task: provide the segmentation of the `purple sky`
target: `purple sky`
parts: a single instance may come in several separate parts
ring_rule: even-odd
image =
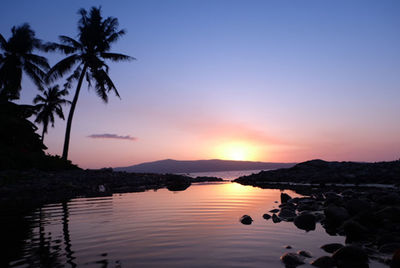
[[[217,158],[291,162],[311,159],[372,161],[400,159],[400,1],[337,0],[333,1],[308,0],[302,1],[194,1],[179,0],[114,1],[33,1],[3,0],[0,12],[0,32],[8,39],[11,27],[28,21],[40,39],[56,42],[58,34],[76,37],[77,9],[101,5],[104,16],[118,17],[121,28],[127,29],[127,34],[113,47],[113,51],[127,54],[139,59],[133,62],[110,65],[110,73],[123,99],[111,96],[106,106],[85,84],[81,94],[73,121],[69,158],[83,167],[121,166],[167,158],[184,159],[202,159]],[[66,122],[58,120],[45,138],[49,153],[61,154]],[[28,79],[24,78],[21,102],[30,104],[37,91]],[[51,65],[61,58],[60,54],[48,54]]]

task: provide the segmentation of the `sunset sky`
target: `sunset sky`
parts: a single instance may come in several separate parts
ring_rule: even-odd
[[[73,120],[69,158],[83,168],[115,167],[169,158],[185,160],[222,158],[282,162],[297,162],[311,159],[368,161],[395,160],[400,158],[400,0],[365,0],[241,1],[203,0],[81,1],[34,1],[2,0],[0,12],[0,33],[8,39],[12,26],[28,22],[36,32],[37,37],[45,41],[57,41],[59,35],[77,36],[78,9],[101,5],[104,17],[111,16],[118,17],[121,28],[128,30],[126,35],[111,50],[135,57],[135,61],[110,65],[110,75],[119,90],[121,99],[111,95],[107,106],[84,84]],[[57,119],[55,128],[50,128],[45,140],[50,154],[61,154],[66,122]],[[30,103],[38,92],[28,78],[24,77],[20,103]],[[63,55],[45,54],[54,65]],[[69,106],[63,113],[68,114]]]

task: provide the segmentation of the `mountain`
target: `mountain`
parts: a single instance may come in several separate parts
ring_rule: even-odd
[[[116,171],[137,172],[142,173],[183,173],[206,172],[224,171],[245,170],[264,170],[293,167],[296,163],[284,163],[262,162],[245,161],[223,160],[219,160],[215,159],[211,160],[203,160],[183,161],[167,159],[153,162],[148,162],[126,167],[118,167],[113,169]]]

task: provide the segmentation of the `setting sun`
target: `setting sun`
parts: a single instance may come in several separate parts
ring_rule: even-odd
[[[256,160],[256,151],[254,146],[245,142],[232,142],[230,143],[226,143],[221,145],[216,148],[216,153],[218,158],[222,159],[231,160]]]

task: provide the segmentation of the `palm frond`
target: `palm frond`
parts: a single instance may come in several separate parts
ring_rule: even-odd
[[[62,60],[56,64],[52,67],[47,75],[47,80],[51,82],[52,81],[56,80],[57,78],[61,77],[72,69],[74,65],[78,63],[81,59],[80,55],[76,54],[67,57]]]
[[[25,54],[24,57],[27,60],[31,62],[36,65],[40,66],[40,67],[45,69],[46,70],[50,69],[47,58],[33,54]]]
[[[103,59],[108,59],[114,62],[123,61],[127,61],[136,60],[136,58],[126,55],[117,53],[103,52],[104,53],[100,53],[101,57],[105,58]]]

